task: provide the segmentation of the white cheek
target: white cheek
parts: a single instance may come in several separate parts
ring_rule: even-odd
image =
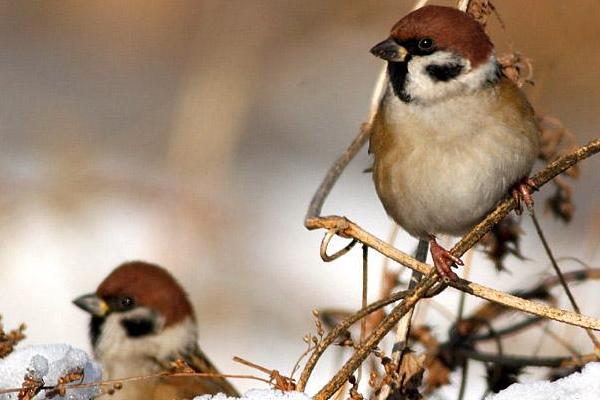
[[[157,365],[152,359],[165,359],[174,354],[184,352],[196,344],[197,336],[197,329],[193,320],[188,319],[177,324],[163,329],[164,319],[158,318],[159,329],[157,333],[136,338],[130,338],[121,323],[122,319],[136,317],[147,317],[152,311],[141,308],[125,313],[116,313],[109,315],[103,325],[101,334],[98,338],[94,350],[96,357],[103,365],[106,375],[111,378],[124,374],[147,373],[155,372]],[[129,370],[119,370],[123,365],[128,366]]]
[[[486,81],[494,79],[497,73],[497,63],[494,55],[490,56],[488,62],[482,64],[476,68],[472,68],[470,61],[460,58],[448,51],[440,51],[428,56],[418,56],[411,59],[408,64],[408,74],[405,89],[406,93],[412,98],[415,103],[425,104],[443,100],[456,95],[475,90],[482,87]],[[445,82],[435,80],[426,72],[426,67],[432,65],[440,65],[452,63],[459,61],[463,66],[463,70],[457,77]]]

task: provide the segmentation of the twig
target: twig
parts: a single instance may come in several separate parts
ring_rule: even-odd
[[[347,149],[336,161],[330,169],[311,201],[305,220],[307,221],[317,217],[321,214],[323,204],[325,199],[328,195],[339,177],[345,168],[365,144],[370,135],[370,124],[366,123],[361,126],[361,127],[358,135]]]
[[[600,320],[587,316],[524,299],[466,280],[459,279],[455,282],[451,282],[450,285],[469,294],[494,302],[507,307],[573,325],[596,330],[600,330]],[[377,251],[401,264],[425,274],[431,272],[433,267],[420,262],[382,241],[344,217],[320,217],[316,223],[327,228],[338,227],[338,233],[344,236],[353,237]],[[462,255],[457,252],[452,253]],[[600,151],[600,139],[599,144]]]
[[[475,336],[469,338],[469,342],[475,342],[484,341],[492,339],[496,337],[501,337],[516,333],[533,325],[535,325],[545,320],[543,317],[535,316],[536,317],[531,317],[505,328],[497,330],[493,333],[489,332],[488,333]]]
[[[296,389],[296,385],[293,378],[284,376],[279,373],[279,371],[273,369],[269,369],[236,356],[233,360],[242,364],[258,370],[265,373],[269,375],[269,379],[268,383],[274,387],[272,388],[284,391],[292,391]]]
[[[406,347],[408,340],[412,318],[414,313],[414,307],[408,313],[401,318],[398,324],[395,342],[392,351],[392,363],[400,368],[400,362],[403,352]],[[419,240],[415,256],[418,261],[422,262],[426,262],[429,246],[428,240]],[[413,289],[422,280],[423,276],[419,271],[413,271],[409,284],[409,290]],[[385,384],[381,389],[377,399],[382,400],[386,400],[390,392],[390,384]]]
[[[462,364],[461,379],[458,395],[457,399],[459,400],[463,400],[466,390],[466,385],[468,377],[468,370],[469,360],[465,359]]]
[[[178,373],[163,372],[159,373],[133,377],[85,383],[70,384],[62,385],[66,389],[83,389],[87,388],[112,385],[121,383],[132,382],[163,377],[194,377],[217,378],[246,379],[250,379],[259,381],[270,384],[270,381],[253,375],[233,374],[207,373],[184,372]],[[19,392],[22,388],[8,388],[6,389],[0,389],[0,395]],[[57,386],[43,386],[40,390],[54,390]]]
[[[249,361],[241,358],[237,356],[233,356],[233,361],[234,361],[247,366],[251,368],[256,369],[267,374],[271,374],[272,370]]]
[[[363,309],[367,307],[368,285],[368,246],[364,245],[362,247],[363,262],[362,265],[362,297],[361,308]],[[365,341],[367,319],[362,317],[361,321],[360,334],[360,342],[361,344]],[[359,384],[362,377],[362,369],[359,369],[357,381],[356,383]]]
[[[406,267],[396,270],[391,270],[389,266],[392,260],[387,257],[383,257],[382,264],[382,273],[380,294],[380,298],[387,298],[399,284],[399,278],[401,271]],[[369,330],[376,325],[385,317],[385,311],[381,309],[371,315],[367,318]],[[387,238],[388,242],[393,245],[397,238],[400,228],[396,223],[393,223],[391,232]]]
[[[315,400],[325,400],[332,396],[347,380],[383,338],[394,326],[400,319],[404,315],[437,283],[438,277],[436,272],[432,271],[423,281],[412,290],[409,293],[402,302],[393,309],[382,321],[362,344],[358,348],[354,354],[335,375],[314,397]]]
[[[580,366],[593,361],[598,361],[597,354],[589,354],[578,357],[566,356],[568,357],[537,357],[519,356],[492,354],[465,348],[459,348],[455,350],[461,355],[470,359],[485,362],[490,362],[502,365],[517,367],[549,367],[553,368],[560,367],[565,367]]]
[[[402,291],[393,294],[387,298],[372,303],[367,307],[348,317],[338,324],[336,326],[317,346],[309,358],[298,381],[298,391],[304,391],[306,385],[311,373],[320,357],[329,346],[334,343],[335,339],[343,333],[352,325],[359,320],[385,306],[400,300],[406,297],[409,291]]]
[[[560,268],[559,267],[551,249],[546,239],[540,224],[537,218],[533,206],[528,210],[534,224],[536,231],[539,237],[555,271],[568,297],[573,308],[577,313],[581,313],[580,309],[570,289]],[[596,351],[600,354],[600,341],[592,331],[588,328],[586,332],[593,343]]]
[[[574,356],[578,357],[582,354],[576,349],[566,340],[561,336],[549,329],[546,333],[549,336],[555,341],[565,348],[568,351]]]
[[[460,293],[459,303],[456,320],[457,325],[463,318],[464,310],[466,299],[466,295],[465,291]],[[464,273],[465,278],[469,279],[470,272],[472,267],[473,255],[473,251],[467,253],[467,259],[465,260]]]

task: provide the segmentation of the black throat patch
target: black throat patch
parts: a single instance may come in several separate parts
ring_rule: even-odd
[[[405,62],[388,62],[388,75],[395,95],[399,98],[404,102],[409,103],[411,100],[411,96],[406,92],[405,88],[408,71],[407,66],[411,56],[408,56]]]
[[[91,339],[92,347],[95,347],[100,335],[102,327],[105,321],[105,318],[103,317],[92,316],[89,327],[90,339]]]

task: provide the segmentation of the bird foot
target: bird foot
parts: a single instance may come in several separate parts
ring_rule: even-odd
[[[521,215],[523,211],[523,203],[528,210],[532,209],[534,203],[532,193],[538,189],[537,185],[529,178],[524,178],[516,184],[511,188],[511,194],[516,203],[516,210],[517,215]]]
[[[434,265],[439,275],[446,280],[453,281],[457,281],[458,277],[451,269],[453,265],[464,265],[463,261],[459,258],[455,256],[450,252],[442,247],[438,244],[435,237],[431,235],[430,242],[430,250],[433,260]]]

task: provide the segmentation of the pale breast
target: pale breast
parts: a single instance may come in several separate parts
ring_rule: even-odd
[[[386,95],[378,114],[370,147],[374,157],[374,181],[379,196],[388,214],[412,235],[423,238],[430,234],[446,233],[453,235],[460,235],[477,223],[500,200],[506,195],[513,184],[530,173],[539,150],[539,134],[531,108],[519,90],[506,80],[496,85],[466,96],[427,106],[420,106],[403,103],[390,93]]]

